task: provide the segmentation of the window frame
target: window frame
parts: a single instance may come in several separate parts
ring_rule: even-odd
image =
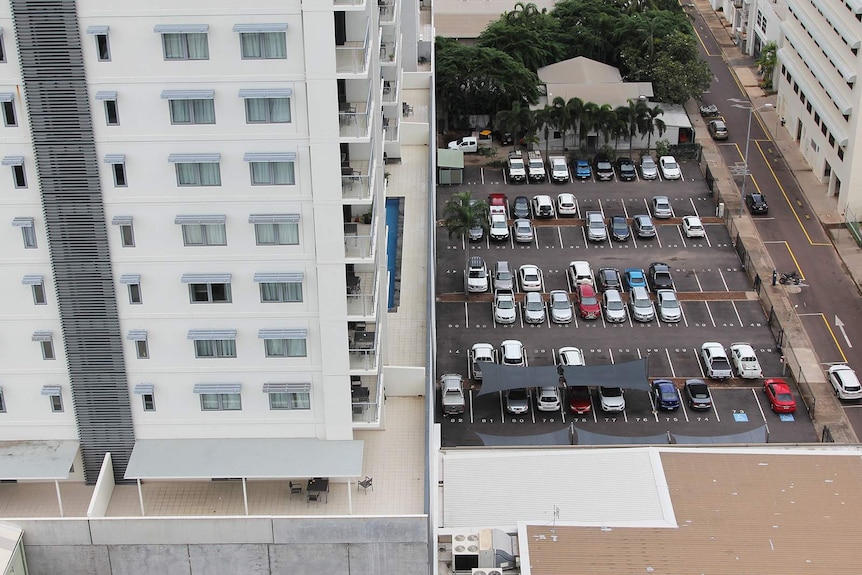
[[[6,403],[4,393],[1,388],[0,390],[0,413],[6,413]]]
[[[278,98],[244,98],[244,105],[246,117],[246,124],[254,125],[265,124],[288,124],[292,123],[292,107],[291,97],[286,96]],[[274,102],[280,100],[287,100],[287,107],[290,117],[285,121],[279,121],[273,120],[272,107]],[[264,107],[266,112],[266,119],[261,121],[250,119],[250,111],[249,102],[261,100],[265,103]]]
[[[50,395],[49,398],[51,406],[52,413],[60,413],[64,412],[63,402],[62,399],[62,395]]]
[[[217,223],[195,224],[190,223],[188,224],[181,224],[183,240],[183,245],[189,247],[225,246],[227,245],[226,231],[226,224],[222,223]],[[223,231],[224,243],[209,243],[208,234],[206,228],[210,226],[220,226]],[[189,243],[189,237],[186,232],[187,227],[191,228],[194,226],[200,227],[202,241],[199,243]]]
[[[148,345],[148,339],[143,339],[134,341],[135,348],[136,354],[137,359],[150,359],[150,355]]]
[[[265,358],[308,358],[307,338],[267,338],[262,340],[264,341]],[[290,346],[287,342],[291,341],[303,341],[303,352],[301,355],[289,354]],[[276,353],[277,350],[272,349],[269,342],[285,342],[280,344],[284,352],[285,353]]]
[[[123,163],[115,163],[111,164],[111,169],[113,177],[114,182],[114,186],[120,188],[124,187],[128,187],[128,183],[127,174],[124,161]]]
[[[250,179],[251,186],[296,186],[296,165],[295,161],[249,161]],[[277,167],[282,164],[292,165],[292,177],[290,182],[276,182],[276,176],[278,171]],[[255,165],[266,165],[269,178],[267,181],[255,181]]]
[[[0,31],[0,63],[7,63],[7,56],[5,48],[5,43],[4,34]]]
[[[108,33],[93,34],[95,39],[97,61],[102,62],[107,62],[111,61],[111,53]]]
[[[303,285],[303,281],[289,282],[260,282],[259,286],[260,299],[261,303],[302,303],[304,300]],[[286,297],[291,292],[287,285],[298,285],[299,299],[289,299]],[[265,290],[273,290],[277,291],[278,299],[266,299],[265,294]],[[276,288],[265,288],[265,286],[280,286]]]
[[[5,127],[18,127],[17,116],[15,109],[15,103],[14,99],[2,102],[3,106],[3,119]]]
[[[262,223],[255,223],[255,235],[256,245],[261,246],[283,246],[287,245],[296,246],[301,244],[301,236],[299,226],[299,222],[280,222],[276,223],[270,222],[264,222]],[[281,235],[279,231],[281,225],[292,225],[296,227],[297,242],[281,241]],[[260,228],[258,226],[273,226],[273,236],[275,236],[276,240],[272,242],[261,241]]]
[[[17,189],[26,189],[27,187],[26,175],[25,166],[22,164],[18,165],[11,165],[14,187]]]
[[[132,305],[139,305],[143,303],[142,298],[142,291],[140,283],[130,283],[126,286],[128,286],[129,302]],[[137,301],[135,301],[134,290],[137,290]]]
[[[220,162],[176,162],[175,167],[178,187],[221,187]],[[218,183],[208,184],[203,183],[203,179],[201,176],[201,166],[206,163],[207,164],[217,164],[216,172]],[[187,166],[189,165],[196,166],[197,178],[198,183],[183,183],[180,174],[181,166]]]
[[[117,100],[113,99],[104,99],[104,107],[107,126],[116,126],[120,125],[118,106]]]
[[[306,392],[291,391],[287,392],[272,392],[268,393],[268,400],[270,411],[306,411],[311,409],[311,392]],[[274,405],[274,396],[287,396],[283,407]],[[296,404],[301,404],[302,402],[291,396],[306,396],[306,401],[304,404],[309,406],[307,407],[297,407]]]
[[[165,61],[204,61],[209,60],[208,36],[208,32],[163,32],[161,35],[161,41],[163,49],[163,56]],[[189,35],[203,35],[205,39],[205,49],[206,53],[205,57],[191,57],[189,49]],[[169,57],[168,52],[168,45],[167,43],[168,37],[173,37],[176,36],[181,40],[181,55],[176,57]]]
[[[287,59],[287,54],[286,31],[259,31],[257,32],[240,32],[241,60],[278,60]],[[279,35],[282,42],[284,56],[269,56],[267,52],[267,37],[270,35]],[[261,56],[247,56],[245,49],[245,36],[257,36]]]
[[[156,411],[156,408],[154,398],[154,393],[150,394],[141,394],[143,411],[146,412],[152,412]]]
[[[31,285],[31,290],[33,297],[34,305],[47,305],[47,297],[43,282]]]
[[[171,125],[212,125],[216,124],[214,101],[212,98],[188,99],[168,99]],[[195,111],[195,106],[197,102],[208,102],[211,109],[207,111],[211,113],[212,121],[198,121]],[[186,109],[186,113],[191,121],[177,121],[174,111],[174,105],[183,105]]]
[[[215,340],[205,339],[194,340],[195,359],[233,359],[237,358],[236,339],[219,339]],[[211,342],[218,342],[218,344],[213,347],[215,353],[212,355],[201,355],[201,350],[198,344],[205,343],[209,344]],[[232,355],[229,353],[225,353],[225,342],[230,342],[230,347],[232,350]]]
[[[38,242],[35,230],[35,226],[22,226],[22,234],[24,246],[25,249],[38,249]]]
[[[53,339],[47,339],[49,340],[39,341],[43,361],[44,360],[56,360],[56,355],[53,343]]]
[[[121,246],[125,248],[128,247],[135,247],[135,239],[133,226],[132,222],[127,224],[121,224],[118,226],[120,234]]]
[[[209,394],[201,393],[200,395],[201,411],[242,411],[241,393],[231,394],[233,393]],[[226,407],[226,396],[235,396],[238,398],[237,407]],[[204,403],[204,398],[214,396],[217,400],[217,407],[206,407]]]
[[[189,295],[191,304],[209,304],[232,303],[232,294],[230,281],[225,283],[189,283]],[[213,294],[213,286],[224,286],[225,300],[215,300]],[[195,289],[195,286],[206,286],[207,300],[195,300],[195,293],[202,293],[202,291]]]

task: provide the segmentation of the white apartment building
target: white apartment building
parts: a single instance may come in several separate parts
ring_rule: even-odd
[[[101,0],[14,0],[1,7],[0,97],[5,121],[0,142],[0,243],[0,309],[0,436],[4,440],[72,440],[80,442],[81,458],[73,476],[93,483],[106,453],[111,451],[116,479],[121,480],[136,440],[184,438],[303,438],[350,441],[354,431],[380,425],[387,283],[384,213],[384,157],[399,158],[398,123],[402,117],[400,4],[398,0],[260,0],[239,4],[222,0],[132,3]]]
[[[837,210],[849,216],[862,214],[862,150],[858,147],[856,135],[862,130],[859,111],[862,95],[856,79],[861,67],[858,50],[862,44],[862,1],[787,0],[788,13],[781,27],[778,56],[774,77],[774,86],[778,92],[777,110],[787,129],[798,143],[815,175],[828,185],[829,192],[837,198]]]

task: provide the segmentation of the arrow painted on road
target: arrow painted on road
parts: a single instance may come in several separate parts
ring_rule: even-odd
[[[844,327],[845,325],[843,321],[836,315],[835,318],[835,325],[841,332],[849,348],[853,347],[847,335]]]

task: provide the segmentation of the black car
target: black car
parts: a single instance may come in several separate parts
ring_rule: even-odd
[[[636,169],[634,164],[629,157],[621,157],[617,159],[617,168],[620,181],[634,181],[636,178]]]
[[[505,132],[501,134],[501,145],[505,146],[508,145],[512,145],[514,141],[512,133],[506,132]]]
[[[746,195],[745,202],[748,209],[751,214],[768,214],[768,205],[764,195],[760,193],[750,193]]]
[[[602,155],[597,155],[594,160],[596,178],[600,181],[609,181],[613,180],[614,174],[613,166],[608,158]]]
[[[625,217],[617,215],[611,217],[608,226],[612,239],[615,241],[623,242],[628,241],[630,234],[628,223]]]
[[[706,410],[711,408],[711,396],[708,385],[702,380],[698,379],[690,379],[685,381],[684,389],[685,397],[691,409]]]
[[[674,286],[669,266],[665,263],[659,262],[650,263],[647,274],[647,280],[652,290],[655,291],[661,289],[669,289],[673,290]]]
[[[517,196],[514,200],[512,212],[515,219],[522,218],[530,218],[531,211],[529,198],[523,196]]]
[[[617,269],[612,267],[604,267],[599,269],[596,277],[598,284],[598,286],[601,291],[605,291],[609,289],[614,289],[622,291],[622,283],[620,275]]]

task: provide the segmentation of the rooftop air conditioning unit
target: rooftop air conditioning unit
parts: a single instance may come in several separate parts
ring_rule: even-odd
[[[453,567],[456,572],[468,571],[479,567],[479,534],[474,532],[472,533],[456,533],[452,535],[452,545]]]
[[[479,568],[471,570],[471,575],[503,575],[503,570],[495,568]]]

